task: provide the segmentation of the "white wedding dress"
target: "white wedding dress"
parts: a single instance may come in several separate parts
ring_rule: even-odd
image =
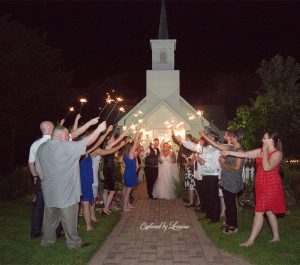
[[[176,161],[176,159],[172,158],[172,152],[171,154],[165,157],[162,153],[159,158],[158,177],[153,188],[153,193],[152,193],[154,198],[170,200],[176,198],[175,185],[178,180],[179,182],[179,176],[178,169]]]

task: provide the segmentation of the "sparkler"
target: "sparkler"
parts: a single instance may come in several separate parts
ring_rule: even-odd
[[[143,113],[143,112],[139,110],[138,112],[133,115],[136,117],[138,117],[142,115]]]
[[[194,120],[196,118],[195,114],[190,113],[186,114],[188,115],[188,119],[190,120]]]
[[[81,98],[80,101],[81,105],[79,111],[80,114],[84,103],[87,103],[87,99],[85,98]]]
[[[202,117],[204,112],[202,111],[204,110],[197,110],[196,115],[197,113],[198,117]]]
[[[125,110],[124,107],[120,107],[119,110],[118,114],[116,115],[116,119],[115,117],[113,124],[114,123],[116,122],[118,117],[121,112],[123,112],[124,114]]]
[[[70,113],[71,112],[75,111],[74,110],[74,107],[70,107],[69,110],[65,116],[64,119],[66,119]]]
[[[108,115],[105,120],[109,120],[108,119],[117,105],[118,103],[123,101],[124,100],[120,97],[117,97],[115,101],[116,102],[112,109]]]
[[[102,113],[108,104],[112,104],[110,103],[114,102],[114,99],[111,99],[109,93],[106,94],[108,95],[106,99],[105,98],[106,103],[102,109],[100,108],[102,107],[99,108],[100,112],[98,116],[100,117]]]

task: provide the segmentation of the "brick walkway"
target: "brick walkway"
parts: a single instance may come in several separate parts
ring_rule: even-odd
[[[249,264],[217,249],[214,246],[204,232],[200,223],[197,219],[193,209],[184,207],[183,201],[178,199],[169,201],[163,200],[151,200],[147,198],[142,198],[141,193],[137,192],[138,199],[135,204],[135,209],[129,213],[124,213],[120,221],[108,238],[92,259],[89,265],[110,264],[124,264],[132,265],[136,264],[159,265],[183,264],[212,265],[226,265],[245,265]],[[151,228],[147,231],[140,228],[143,223],[161,225],[161,228]],[[172,222],[178,221],[177,226],[187,225],[189,228],[186,227],[179,231],[172,230]],[[144,190],[144,184],[142,184],[139,190]]]

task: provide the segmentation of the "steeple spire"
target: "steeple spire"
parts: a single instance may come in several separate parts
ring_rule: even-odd
[[[165,2],[166,1],[162,0],[161,8],[160,19],[159,30],[158,39],[169,39],[168,31],[167,20],[165,4]]]

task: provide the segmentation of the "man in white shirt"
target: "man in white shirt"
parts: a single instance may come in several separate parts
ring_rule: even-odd
[[[221,168],[219,162],[220,151],[209,144],[208,146],[204,148],[201,156],[197,160],[201,166],[202,176],[202,183],[201,185],[204,191],[204,201],[206,213],[206,218],[211,219],[211,223],[219,222],[220,216],[220,201],[218,192],[219,188],[218,184],[219,182],[219,176]],[[183,142],[184,146],[188,148],[199,153],[202,149],[202,146],[200,144],[196,145],[192,145],[191,143]],[[213,140],[217,141],[218,137],[216,133],[212,132],[207,135],[213,139]]]
[[[31,220],[31,238],[34,239],[41,235],[41,231],[43,219],[44,207],[44,200],[42,191],[41,186],[41,181],[36,171],[35,164],[37,151],[41,144],[48,141],[51,137],[52,132],[54,127],[53,123],[50,121],[43,121],[40,125],[40,129],[43,135],[40,139],[37,140],[31,145],[30,150],[28,164],[31,173],[34,179],[35,191],[35,199],[33,203],[32,213]],[[59,237],[62,230],[61,224],[57,229],[57,234]]]

